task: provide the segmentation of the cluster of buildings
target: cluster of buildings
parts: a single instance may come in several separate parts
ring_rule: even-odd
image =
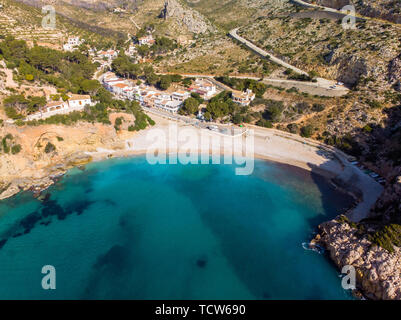
[[[139,85],[130,80],[126,80],[118,77],[112,73],[108,73],[103,77],[102,81],[105,88],[117,96],[122,99],[138,101],[142,106],[161,109],[171,113],[177,113],[183,104],[185,100],[191,96],[191,92],[195,92],[201,95],[206,101],[217,93],[216,86],[211,81],[203,79],[196,79],[195,84],[188,89],[190,90],[179,90],[170,93],[168,92],[160,91],[152,87],[147,86],[143,84]]]
[[[84,41],[85,40],[81,40],[80,37],[69,37],[67,41],[63,46],[63,50],[66,51],[72,51],[77,50],[77,49]]]
[[[68,94],[68,100],[64,101],[50,101],[36,113],[26,117],[26,121],[45,119],[58,114],[67,114],[74,111],[83,111],[86,106],[93,106],[94,104],[91,99],[90,95],[86,95]]]

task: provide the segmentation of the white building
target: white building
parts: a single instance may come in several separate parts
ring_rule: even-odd
[[[244,92],[238,91],[233,91],[232,94],[232,99],[234,102],[239,104],[243,106],[248,106],[255,98],[256,97],[252,90],[248,89]]]
[[[148,35],[140,38],[138,38],[138,41],[139,45],[151,45],[155,43],[155,40],[154,40],[152,35]]]
[[[161,100],[155,100],[154,102],[154,106],[157,108],[162,109],[171,113],[177,113],[181,106],[182,106],[182,102],[178,101],[169,100],[165,100],[159,99]]]
[[[63,46],[64,51],[72,51],[76,50],[78,46],[82,44],[84,41],[85,40],[81,40],[80,37],[69,37],[67,41]]]
[[[113,73],[108,73],[104,75],[102,79],[103,84],[108,91],[114,92],[114,86],[117,84],[124,84],[126,81],[124,79],[120,78]]]
[[[123,95],[124,92],[130,88],[127,84],[119,82],[117,83],[115,83],[111,84],[111,91],[117,95]]]
[[[189,90],[200,95],[205,99],[207,100],[217,93],[217,91],[216,87],[210,80],[202,79],[195,79],[195,84],[190,87]]]
[[[125,54],[132,57],[133,56],[137,53],[137,50],[135,46],[131,44],[127,50],[126,49]]]
[[[171,99],[174,101],[178,101],[183,102],[191,96],[190,92],[186,91],[178,90],[180,91],[173,92],[171,96]]]
[[[114,50],[108,50],[106,51],[100,51],[98,52],[98,56],[103,59],[105,58],[111,60],[109,59],[113,59],[117,57],[118,56],[118,52]]]
[[[53,101],[48,103],[38,112],[34,114],[27,116],[26,119],[28,121],[34,120],[45,119],[58,114],[67,114],[74,111],[80,111],[84,110],[85,106],[93,106],[94,104],[91,99],[89,95],[84,95],[70,94],[68,101]]]

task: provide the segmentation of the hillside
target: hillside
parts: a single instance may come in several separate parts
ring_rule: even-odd
[[[307,0],[306,2],[317,4],[328,7],[339,9],[346,5],[351,4],[355,6],[356,12],[362,15],[370,17],[382,19],[397,23],[401,23],[401,5],[400,1],[396,0],[377,0],[373,1],[361,0],[356,1],[344,0]]]

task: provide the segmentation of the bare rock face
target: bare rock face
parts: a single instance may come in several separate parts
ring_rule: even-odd
[[[209,32],[214,32],[216,31],[212,24],[198,12],[189,8],[185,8],[176,0],[168,0],[166,4],[166,12],[165,16],[167,19],[172,17],[178,20],[178,22],[186,26],[189,31],[193,33],[198,34]]]
[[[306,0],[306,2],[313,3],[327,7],[338,9],[340,9],[346,5],[352,4],[356,7],[356,11],[360,14],[368,17],[379,18],[397,23],[401,23],[401,2],[398,0],[361,0],[357,1],[347,0]]]
[[[316,3],[316,4],[337,9],[340,9],[345,6],[351,3],[350,2],[349,0],[317,0]],[[311,2],[313,1],[309,1],[307,2]]]
[[[335,77],[345,83],[352,85],[356,84],[362,76],[367,76],[373,69],[369,67],[368,62],[362,57],[357,56],[353,55],[345,55],[334,48],[325,58],[326,62],[335,68]]]
[[[390,21],[397,23],[401,23],[401,4],[399,0],[378,0],[374,1],[368,0],[361,0],[358,5],[357,9],[359,13],[366,16],[384,19]]]
[[[393,178],[394,182],[387,185],[383,193],[376,203],[372,211],[373,214],[380,215],[382,222],[388,223],[391,221],[396,221],[401,224],[401,204],[400,200],[401,196],[401,170],[397,170],[399,175]]]
[[[401,92],[401,81],[400,83],[401,75],[401,54],[400,54],[390,62],[389,66],[388,77],[390,82],[394,84],[394,87],[396,90]]]
[[[23,190],[31,190],[35,192],[39,192],[54,183],[54,178],[63,174],[72,167],[84,165],[92,161],[92,157],[88,153],[95,152],[98,148],[107,150],[120,151],[125,149],[125,142],[116,132],[112,126],[96,124],[81,123],[71,127],[52,125],[46,125],[35,127],[26,127],[4,126],[0,128],[0,137],[10,134],[14,137],[15,141],[21,145],[21,152],[17,154],[3,154],[0,158],[0,199],[4,199],[14,195]],[[45,148],[49,144],[53,145],[53,148]]]
[[[338,71],[339,77],[342,81],[346,83],[353,84],[357,83],[362,76],[366,76],[368,73],[368,68],[367,61],[363,58],[353,56],[349,59],[342,59],[338,67]]]
[[[386,250],[380,247],[372,245],[372,243],[358,234],[358,230],[352,227],[347,223],[343,223],[333,220],[319,225],[320,233],[319,243],[323,245],[329,252],[332,259],[339,269],[346,265],[352,265],[356,271],[357,288],[367,297],[371,299],[397,300],[401,300],[401,248],[395,247],[394,253],[390,253]]]

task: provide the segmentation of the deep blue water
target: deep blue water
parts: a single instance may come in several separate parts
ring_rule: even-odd
[[[350,299],[349,294],[342,289],[338,272],[325,256],[302,248],[302,243],[310,240],[318,224],[333,217],[350,204],[350,199],[334,190],[324,179],[299,169],[263,161],[256,161],[253,176],[236,176],[234,165],[149,165],[144,157],[127,159],[115,159],[88,165],[84,171],[74,169],[46,192],[51,196],[44,202],[34,199],[30,193],[24,193],[0,203],[0,299],[329,299]],[[56,269],[56,290],[43,290],[41,286],[43,265],[53,265]]]

